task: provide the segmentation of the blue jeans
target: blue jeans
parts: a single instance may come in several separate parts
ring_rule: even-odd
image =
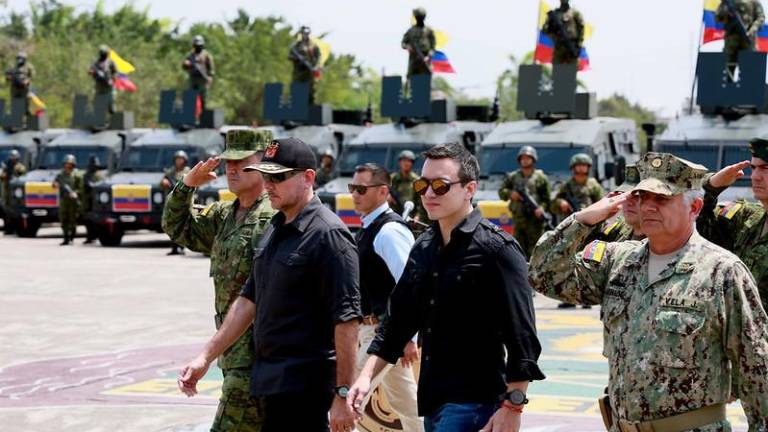
[[[430,416],[425,416],[425,432],[477,432],[486,425],[496,410],[496,405],[492,404],[462,404],[448,403],[443,405]]]

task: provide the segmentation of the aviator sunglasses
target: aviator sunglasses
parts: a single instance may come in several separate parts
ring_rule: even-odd
[[[447,180],[438,178],[431,180],[423,177],[416,180],[412,185],[413,190],[420,195],[425,195],[429,187],[431,186],[434,193],[439,196],[445,195],[454,184],[462,183],[459,181],[451,182]]]
[[[348,190],[350,194],[354,192],[356,192],[360,195],[365,195],[367,192],[368,188],[378,187],[383,186],[389,186],[385,184],[362,185],[356,184],[349,184],[348,186]]]

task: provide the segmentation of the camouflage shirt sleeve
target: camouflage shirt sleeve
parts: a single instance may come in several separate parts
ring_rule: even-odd
[[[409,28],[404,34],[401,43],[401,45],[403,49],[407,49],[410,43],[411,33],[411,29]]]
[[[207,71],[209,76],[212,77],[215,75],[215,68],[214,59],[210,52],[206,52],[206,61]]]
[[[593,242],[580,252],[581,247],[587,238],[600,228],[602,224],[591,227],[579,223],[574,216],[569,216],[553,230],[546,232],[538,242],[532,253],[529,269],[529,281],[535,290],[549,297],[570,303],[589,304],[601,304],[604,288],[611,265],[611,254],[618,244],[599,242],[600,256],[586,252],[597,244]]]
[[[198,213],[193,210],[192,205],[193,192],[180,189],[180,182],[168,196],[162,213],[162,228],[172,241],[192,250],[210,255],[219,222],[219,214],[222,203],[218,202],[211,204],[202,211]]]
[[[559,206],[561,201],[565,199],[566,193],[566,189],[568,182],[562,182],[559,187],[556,194],[549,207],[551,213],[556,214],[562,214]]]
[[[753,277],[744,264],[739,261],[724,268],[722,285],[725,289],[724,294],[724,306],[727,319],[725,324],[726,350],[731,363],[732,385],[733,396],[740,398],[749,425],[749,431],[763,431],[768,427],[768,383],[765,378],[768,373],[768,335],[767,320]]]
[[[729,222],[728,218],[719,217],[719,212],[717,207],[718,197],[725,188],[716,188],[710,185],[708,180],[704,186],[705,193],[704,198],[704,204],[697,219],[697,230],[704,238],[726,249],[732,250],[734,236],[730,235]]]
[[[593,203],[598,201],[602,199],[605,195],[605,191],[600,183],[593,179],[593,186],[590,192],[591,196],[589,197],[591,198]]]
[[[513,186],[513,181],[512,179],[513,173],[508,173],[505,177],[502,183],[502,185],[498,192],[500,199],[507,202],[510,198]]]
[[[549,180],[545,174],[541,173],[537,178],[535,194],[537,195],[537,199],[540,206],[543,210],[545,210],[550,207],[551,193],[551,186]]]
[[[434,54],[436,47],[436,37],[434,32],[430,27],[428,30],[428,35],[429,45],[430,47],[429,52],[427,55],[431,56]]]
[[[750,36],[757,34],[762,27],[765,22],[764,10],[760,1],[754,1],[754,11],[753,22],[749,29]]]

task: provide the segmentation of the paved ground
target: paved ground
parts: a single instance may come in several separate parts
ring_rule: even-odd
[[[202,396],[189,400],[177,391],[174,380],[179,366],[196,352],[212,331],[212,288],[208,275],[208,259],[196,254],[171,257],[164,256],[170,246],[163,235],[151,233],[127,235],[121,248],[103,248],[97,245],[83,245],[79,238],[75,247],[59,247],[59,229],[43,228],[37,240],[0,236],[0,367],[0,430],[28,432],[67,431],[208,431],[221,384],[220,370],[213,368],[201,385]],[[607,381],[607,365],[601,354],[602,338],[598,309],[558,312],[553,301],[536,296],[537,321],[544,348],[541,364],[549,379],[531,386],[531,403],[523,420],[524,432],[565,431],[571,432],[603,430],[596,401]],[[747,430],[739,406],[728,408],[735,430]],[[386,419],[386,403],[376,409]]]

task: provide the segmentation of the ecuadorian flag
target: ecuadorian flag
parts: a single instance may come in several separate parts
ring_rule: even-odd
[[[554,43],[551,38],[541,31],[547,19],[547,13],[553,9],[543,0],[541,0],[539,10],[538,35],[536,48],[534,54],[534,60],[542,64],[551,64],[553,59]],[[582,47],[579,56],[578,71],[585,71],[590,69],[590,59],[585,47]],[[590,24],[585,23],[584,36],[584,41],[588,40],[591,36],[593,29]]]
[[[54,208],[59,207],[58,192],[51,182],[26,182],[24,187],[25,191],[25,206],[31,208]]]
[[[130,63],[117,54],[114,50],[110,50],[109,57],[115,64],[117,71],[117,76],[114,82],[114,87],[118,90],[129,92],[133,92],[137,91],[137,86],[128,77],[129,74],[135,71],[135,67]]]
[[[514,234],[514,222],[511,217],[508,207],[509,203],[505,201],[496,200],[498,201],[481,201],[477,204],[482,216],[500,227],[505,231],[511,234]]]
[[[703,21],[704,28],[702,44],[724,39],[725,35],[725,30],[724,25],[716,21],[716,13],[721,3],[721,0],[705,0],[704,4]],[[757,51],[764,52],[768,52],[768,25],[764,25],[758,31],[757,35],[756,46]]]
[[[336,215],[349,227],[362,227],[362,222],[360,217],[354,210],[354,205],[351,194],[337,194],[335,198],[336,202]]]
[[[151,185],[112,185],[112,192],[113,212],[147,212],[151,211],[151,200],[150,202],[151,189]]]

